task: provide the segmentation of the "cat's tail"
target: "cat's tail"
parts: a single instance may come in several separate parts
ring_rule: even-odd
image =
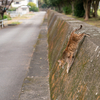
[[[82,29],[82,25],[80,25],[80,28],[74,30],[73,32],[75,32],[81,29]]]

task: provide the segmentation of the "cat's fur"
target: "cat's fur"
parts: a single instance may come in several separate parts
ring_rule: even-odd
[[[67,46],[63,52],[61,60],[58,60],[59,64],[59,66],[64,66],[67,62],[67,73],[69,73],[69,71],[74,61],[76,55],[79,47],[80,47],[80,43],[82,43],[82,40],[83,42],[85,36],[89,36],[89,35],[84,33],[80,34],[76,34],[75,31],[80,30],[82,27],[82,25],[80,25],[80,28],[73,31],[70,36]]]

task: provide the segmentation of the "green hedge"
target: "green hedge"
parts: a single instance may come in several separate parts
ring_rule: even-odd
[[[4,14],[3,19],[11,20],[11,17],[9,15],[5,15]]]
[[[78,17],[83,17],[85,13],[84,7],[83,6],[83,2],[77,2],[75,6],[74,15]]]
[[[9,10],[8,8],[8,11],[16,11],[17,8],[13,7],[12,6]]]
[[[40,10],[38,8],[33,6],[34,7],[29,8],[31,12],[32,11],[35,11],[36,12]]]
[[[30,12],[31,11],[35,11],[35,12],[39,11],[38,7],[36,7],[36,4],[32,2],[29,2],[28,4]]]
[[[72,9],[70,4],[69,6],[67,6],[63,7],[63,12],[66,14],[71,14],[72,13]]]

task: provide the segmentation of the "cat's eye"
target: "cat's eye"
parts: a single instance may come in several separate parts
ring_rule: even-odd
[[[74,56],[71,57],[74,58]]]
[[[70,58],[70,56],[67,57]]]

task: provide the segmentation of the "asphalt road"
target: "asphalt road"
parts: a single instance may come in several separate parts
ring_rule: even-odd
[[[43,20],[43,19],[45,12],[38,12],[37,14],[36,12],[32,19],[27,20],[23,20],[23,23],[20,25],[16,26],[12,26],[5,28],[1,30],[0,31],[0,100],[18,100],[19,95],[21,91],[22,84],[27,74],[30,61],[34,47],[35,44],[40,31],[40,26]]]

